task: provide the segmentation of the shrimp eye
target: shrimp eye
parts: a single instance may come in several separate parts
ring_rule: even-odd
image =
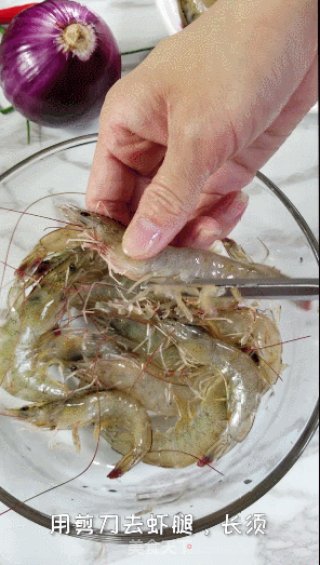
[[[255,351],[252,355],[251,353],[251,358],[257,366],[258,365],[260,364],[260,360],[259,356]]]
[[[23,406],[19,409],[22,411],[28,411],[29,410],[29,406],[27,405],[25,406]]]
[[[90,215],[90,213],[85,211],[81,211],[80,214],[82,217],[89,217]]]
[[[74,362],[75,363],[83,360],[83,357],[81,353],[73,352],[75,353],[71,353],[69,359],[70,362]]]
[[[45,274],[49,269],[51,264],[50,261],[46,260],[42,261],[41,261],[37,267],[36,272],[36,274],[40,274],[38,275]]]
[[[78,269],[77,268],[74,264],[70,264],[69,268],[70,272],[74,272]]]

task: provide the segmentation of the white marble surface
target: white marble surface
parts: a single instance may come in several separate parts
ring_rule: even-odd
[[[254,513],[264,513],[268,521],[265,535],[256,536],[238,535],[226,536],[221,525],[213,528],[206,534],[200,533],[188,538],[154,546],[128,546],[106,545],[51,534],[46,530],[27,521],[13,512],[0,516],[0,565],[54,565],[62,561],[67,565],[75,563],[82,565],[104,565],[118,562],[124,565],[162,563],[164,559],[170,565],[181,557],[186,564],[196,563],[201,559],[206,563],[221,565],[278,565],[310,565],[316,563],[318,543],[318,513],[317,496],[318,474],[318,435],[311,442],[303,455],[285,477],[268,493],[244,512],[242,518]],[[313,109],[274,158],[263,169],[289,196],[305,217],[314,231],[318,231],[317,190],[317,110]],[[88,5],[103,15],[111,26],[123,51],[153,45],[168,32],[154,0],[86,0]],[[70,132],[32,126],[31,135],[31,144],[27,146],[25,123],[22,117],[15,113],[0,117],[0,172],[39,149],[71,136]],[[1,0],[1,7],[21,3],[16,0]],[[126,68],[136,64],[136,59],[130,56],[126,61]],[[0,503],[0,512],[5,509]]]

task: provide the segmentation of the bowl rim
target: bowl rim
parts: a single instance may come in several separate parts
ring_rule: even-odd
[[[179,0],[156,0],[156,4],[163,19],[167,30],[170,35],[174,35],[182,30],[186,27],[186,22],[184,22],[184,18],[181,10],[181,6]]]
[[[269,475],[250,491],[230,504],[204,517],[197,519],[193,522],[193,530],[194,534],[212,527],[224,521],[227,514],[231,517],[236,515],[258,500],[280,481],[296,462],[301,455],[313,436],[319,425],[319,399],[305,427],[295,444],[287,454],[278,464]],[[94,133],[79,136],[54,144],[35,153],[19,162],[0,175],[0,183],[9,180],[14,174],[22,171],[30,165],[38,162],[45,158],[65,150],[96,143],[98,134]],[[107,541],[119,544],[156,542],[167,541],[184,537],[187,534],[176,534],[172,532],[150,536],[148,533],[127,535],[123,533],[114,534],[102,533],[95,529],[93,534],[82,534],[78,535],[74,524],[70,524],[70,532],[62,534],[82,539],[103,542]],[[319,265],[319,245],[315,236],[307,223],[298,210],[286,195],[264,174],[258,171],[255,176],[275,194],[293,217],[306,238],[317,262]],[[9,508],[2,513],[12,510],[31,521],[50,530],[52,529],[52,517],[29,506],[24,502],[19,500],[0,486],[0,501]]]

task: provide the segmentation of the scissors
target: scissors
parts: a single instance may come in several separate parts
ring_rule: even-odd
[[[233,290],[237,289],[243,298],[260,299],[272,299],[277,300],[281,299],[308,300],[319,300],[319,278],[289,278],[287,279],[233,279],[199,280],[195,279],[185,284],[190,287],[204,287],[221,288],[223,296],[232,295]],[[181,287],[181,283],[176,282],[172,279],[166,279],[160,278],[158,284],[155,280],[147,285],[159,284],[172,287]]]

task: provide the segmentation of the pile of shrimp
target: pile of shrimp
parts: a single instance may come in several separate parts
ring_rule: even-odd
[[[281,276],[276,269],[255,263],[231,240],[224,240],[225,253],[169,247],[153,259],[137,261],[125,255],[121,246],[124,228],[112,219],[70,206],[64,206],[66,225],[45,235],[16,269],[14,281],[9,291],[6,317],[0,331],[0,384],[11,395],[29,402],[20,408],[5,410],[5,414],[46,429],[71,430],[75,445],[80,448],[79,429],[91,426],[122,456],[108,476],[117,479],[139,462],[170,468],[185,467],[195,463],[202,466],[216,460],[245,438],[251,429],[262,396],[276,381],[282,370],[282,351],[280,335],[273,317],[255,307],[242,305],[239,292],[232,297],[221,296],[216,287],[201,286],[201,280],[273,277]],[[174,285],[165,285],[169,277]]]

